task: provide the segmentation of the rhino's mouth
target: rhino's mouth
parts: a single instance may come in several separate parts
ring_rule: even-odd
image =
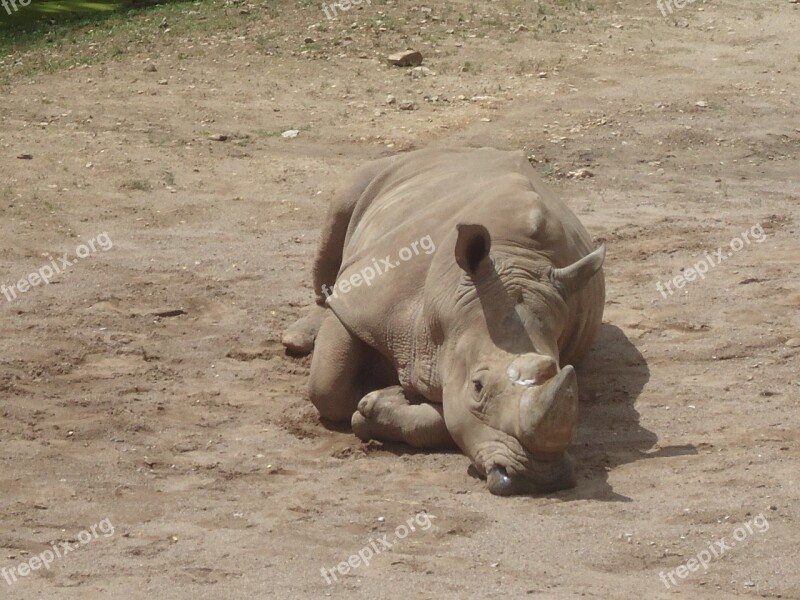
[[[532,460],[524,472],[515,472],[500,464],[493,464],[485,469],[487,485],[491,493],[499,496],[542,494],[554,492],[574,487],[575,483],[573,462],[570,456],[565,452],[558,458],[551,461]]]
[[[573,460],[566,451],[552,456],[535,456],[520,446],[516,439],[508,438],[506,444],[492,443],[480,448],[474,464],[481,477],[485,478],[490,492],[502,496],[544,494],[575,487]]]

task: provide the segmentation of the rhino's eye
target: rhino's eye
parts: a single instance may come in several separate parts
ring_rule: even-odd
[[[472,374],[471,380],[473,391],[474,400],[481,404],[484,397],[484,390],[487,384],[487,380],[489,373],[487,368],[480,368]]]

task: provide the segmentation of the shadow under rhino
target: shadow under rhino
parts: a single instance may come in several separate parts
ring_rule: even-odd
[[[623,501],[632,501],[628,497],[615,493],[608,481],[608,473],[619,466],[640,460],[698,453],[693,445],[672,446],[652,451],[658,441],[657,434],[640,425],[640,416],[635,404],[650,377],[650,372],[646,359],[620,328],[604,323],[591,351],[578,368],[580,399],[580,411],[577,438],[571,449],[576,465],[577,487],[557,494],[562,499],[593,499]]]

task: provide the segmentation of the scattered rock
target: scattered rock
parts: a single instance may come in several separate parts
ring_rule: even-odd
[[[304,43],[307,44],[311,44],[315,42],[315,39],[311,37],[308,37],[304,38]]]
[[[33,155],[28,153],[22,153],[17,156],[18,159],[27,160],[31,160],[33,159]]]
[[[168,85],[168,83],[169,83],[167,79],[161,79],[157,81],[158,85]]]
[[[300,134],[299,130],[293,129],[289,130],[287,130],[283,132],[282,131],[281,137],[284,138],[295,138]]]
[[[588,169],[583,168],[575,171],[571,171],[567,173],[568,178],[575,179],[581,179],[593,177],[595,174]]]
[[[213,134],[209,136],[209,140],[223,142],[228,140],[229,136],[225,134]]]
[[[387,95],[386,99],[385,101],[387,105],[392,105],[396,104],[397,100],[396,100],[395,96],[391,95]]]
[[[388,61],[392,64],[399,67],[406,67],[410,66],[412,67],[420,65],[423,61],[423,55],[418,51],[405,51],[392,54],[388,57]]]
[[[695,106],[702,108],[704,108],[708,107],[708,105],[707,101],[703,100],[701,100],[696,102],[695,101]]]
[[[537,75],[538,78],[547,78],[548,74],[547,72],[539,72]]]
[[[800,347],[800,338],[791,338],[784,343],[788,347],[797,348],[795,347]]]
[[[144,68],[144,72],[157,72],[157,67],[152,63],[147,63]]]
[[[180,441],[175,444],[172,448],[173,451],[180,453],[184,453],[193,452],[198,450],[200,446],[197,442],[189,441]]]
[[[404,101],[399,104],[399,106],[400,110],[404,110],[409,111],[417,110],[417,104],[412,101]]]
[[[526,25],[522,24],[520,24],[512,31],[517,32],[524,32],[529,31],[529,29]]]

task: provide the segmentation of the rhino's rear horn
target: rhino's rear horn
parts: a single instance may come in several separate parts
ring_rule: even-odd
[[[488,258],[491,246],[491,237],[487,229],[483,225],[475,224],[457,224],[457,229],[458,235],[455,247],[455,256],[457,264],[465,271],[471,275],[475,273],[483,262]]]
[[[564,268],[553,268],[550,275],[551,280],[556,288],[565,299],[585,286],[592,277],[599,271],[603,264],[605,256],[605,245],[601,243],[601,246],[591,253],[574,263]]]

